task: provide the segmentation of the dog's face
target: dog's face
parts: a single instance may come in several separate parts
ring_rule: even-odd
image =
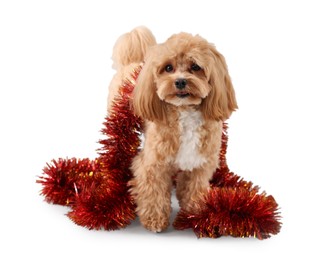
[[[160,46],[157,46],[157,57],[154,61],[155,70],[154,72],[154,81],[157,89],[156,91],[159,98],[161,100],[176,106],[193,105],[197,105],[201,104],[202,100],[206,98],[211,89],[209,82],[208,68],[205,63],[205,58],[208,50],[205,45],[200,43],[196,38],[186,34],[183,34],[171,37],[166,43]]]
[[[136,113],[143,118],[153,121],[156,120],[164,120],[167,110],[167,106],[172,105],[177,107],[184,106],[198,106],[207,118],[218,120],[224,120],[229,117],[232,111],[237,108],[234,92],[223,56],[216,51],[215,47],[199,36],[195,36],[185,33],[180,33],[171,37],[163,44],[156,45],[150,49],[146,57],[145,64],[138,78],[137,84],[134,93],[134,108]]]

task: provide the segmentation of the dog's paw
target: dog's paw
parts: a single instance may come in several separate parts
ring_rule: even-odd
[[[140,221],[143,226],[147,229],[153,232],[158,233],[159,233],[167,229],[169,225],[169,218],[165,217],[149,217],[145,219],[140,217]]]

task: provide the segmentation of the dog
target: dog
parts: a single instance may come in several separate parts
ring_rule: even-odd
[[[176,194],[180,207],[186,210],[198,210],[198,203],[208,191],[209,181],[218,166],[223,123],[237,108],[237,104],[234,90],[224,57],[216,50],[215,46],[200,36],[182,32],[171,36],[167,41],[161,44],[147,41],[147,48],[141,49],[141,60],[130,62],[119,59],[118,63],[122,64],[122,72],[125,67],[132,69],[132,65],[136,66],[138,62],[145,62],[138,77],[133,93],[132,107],[135,114],[144,120],[145,138],[144,145],[132,162],[131,169],[133,174],[130,191],[137,206],[136,211],[142,225],[147,229],[154,232],[164,231],[168,227],[171,211],[171,194],[173,186],[173,177],[176,173]],[[127,49],[129,53],[133,45],[140,48],[141,39],[137,43],[131,42]],[[117,42],[125,48],[128,41],[121,40]],[[148,36],[150,31],[144,30]]]

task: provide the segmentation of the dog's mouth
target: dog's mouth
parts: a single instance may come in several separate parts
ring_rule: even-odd
[[[178,107],[179,106],[193,105],[197,105],[201,104],[202,100],[202,98],[194,93],[184,90],[180,90],[175,92],[174,92],[165,96],[164,100],[163,98],[162,100],[170,104],[174,105]]]
[[[176,95],[178,98],[185,98],[190,96],[190,93],[189,92],[181,91],[179,92],[177,92]]]

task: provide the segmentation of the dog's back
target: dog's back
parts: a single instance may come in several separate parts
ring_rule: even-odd
[[[118,90],[124,80],[132,78],[132,74],[135,68],[140,65],[143,61],[148,48],[156,44],[155,38],[150,30],[145,27],[141,26],[134,29],[130,32],[121,35],[114,45],[112,57],[113,63],[113,67],[116,71],[116,73],[112,79],[109,87],[108,104],[108,111],[110,111],[111,106],[115,96],[118,92]]]

